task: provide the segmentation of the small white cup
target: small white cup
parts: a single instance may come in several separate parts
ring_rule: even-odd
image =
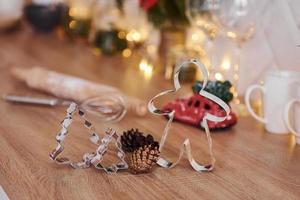
[[[296,137],[296,141],[300,146],[300,87],[299,87],[298,91],[298,95],[299,97],[297,99],[293,99],[286,104],[284,111],[284,119],[287,126],[290,132],[294,134]],[[291,108],[295,108],[293,109],[291,111]],[[294,124],[294,127],[291,125]]]
[[[0,0],[0,29],[4,29],[9,27],[15,23],[16,21],[20,19],[22,15],[23,9],[24,0]]]
[[[245,103],[248,110],[251,115],[257,120],[265,124],[265,128],[268,132],[278,134],[285,134],[289,133],[289,130],[283,119],[285,105],[293,98],[293,92],[291,88],[294,84],[300,80],[300,73],[293,71],[274,70],[267,72],[264,86],[258,85],[253,85],[248,88],[245,95]],[[257,89],[261,90],[263,93],[263,109],[264,117],[258,116],[253,110],[250,104],[250,97],[252,92]]]

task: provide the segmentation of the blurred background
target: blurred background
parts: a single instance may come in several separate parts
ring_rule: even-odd
[[[262,1],[256,0],[175,0],[171,1],[163,0],[0,0],[0,25],[1,35],[24,31],[29,24],[32,30],[40,34],[54,34],[63,40],[67,40],[89,46],[95,56],[111,56],[117,54],[130,59],[133,54],[139,54],[139,69],[150,78],[156,67],[160,66],[162,75],[167,80],[171,79],[175,63],[187,57],[196,57],[208,67],[211,80],[230,80],[233,84],[234,94],[237,100],[238,95],[243,95],[246,89],[250,84],[262,82],[265,72],[269,69],[276,68],[294,70],[300,70],[300,0],[266,0]],[[180,74],[182,81],[191,82],[201,78],[201,74],[191,65]]]

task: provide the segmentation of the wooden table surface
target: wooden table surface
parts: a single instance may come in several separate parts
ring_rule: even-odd
[[[290,135],[279,136],[265,132],[262,126],[249,117],[240,118],[238,124],[229,131],[213,133],[214,152],[217,160],[215,170],[210,173],[198,173],[192,170],[185,157],[174,169],[165,169],[156,167],[152,173],[141,175],[133,175],[128,172],[121,172],[114,175],[108,175],[92,168],[83,170],[75,170],[69,167],[56,165],[49,157],[49,153],[55,146],[55,136],[60,128],[60,123],[65,115],[65,108],[51,108],[22,105],[13,105],[0,100],[0,184],[10,199],[187,199],[300,199],[300,146],[295,145],[294,138]],[[38,34],[33,32],[27,27],[23,27],[19,32],[0,35],[0,93],[9,93],[46,96],[30,89],[23,84],[13,79],[9,74],[9,69],[14,66],[27,67],[38,65],[61,72],[82,77],[94,81],[109,84],[119,88],[127,94],[147,100],[162,90],[172,87],[171,83],[163,79],[160,70],[155,70],[153,78],[147,80],[138,70],[138,60],[136,56],[129,58],[96,56],[91,53],[91,49],[84,45],[61,40],[54,34]],[[204,132],[198,129],[180,124],[174,123],[163,153],[174,159],[178,152],[178,145],[188,136],[192,141],[192,151],[197,160],[205,162],[208,158],[206,141]],[[120,134],[125,130],[132,128],[138,128],[144,132],[153,134],[159,141],[163,129],[166,123],[165,119],[150,114],[143,118],[128,116],[118,124],[104,124],[93,119],[99,133],[107,127],[114,127]],[[84,129],[75,121],[67,141],[65,154],[79,161],[83,152],[95,149],[89,143]],[[161,100],[163,104],[176,96],[172,96]],[[177,96],[191,91],[186,87]],[[107,162],[114,159],[110,151]]]

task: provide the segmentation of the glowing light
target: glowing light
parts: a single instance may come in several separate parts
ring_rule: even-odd
[[[200,36],[196,33],[193,33],[192,35],[192,39],[193,41],[197,41],[200,40]]]
[[[145,79],[150,79],[152,77],[153,67],[152,65],[147,65],[147,66],[144,71],[144,76],[147,78]]]
[[[90,17],[91,13],[90,14],[90,9],[88,7],[80,5],[76,6],[74,6],[70,8],[69,12],[69,16],[70,16],[77,19],[85,19]]]
[[[216,73],[215,75],[215,79],[220,81],[223,80],[223,75],[220,73]]]
[[[227,56],[225,57],[224,58],[221,64],[222,69],[227,70],[229,70],[231,67],[231,62],[229,57]]]
[[[236,33],[229,31],[229,33],[228,31],[226,35],[230,38],[235,39],[237,37]]]
[[[131,50],[127,48],[128,49],[124,49],[122,52],[122,56],[128,58],[126,57],[130,57],[132,53],[132,51]]]
[[[145,74],[151,74],[153,70],[152,66],[151,65],[147,65],[145,69],[144,70]]]
[[[139,69],[143,71],[147,68],[148,63],[146,63],[148,62],[144,59],[143,58],[139,66]]]
[[[151,78],[153,71],[153,66],[149,63],[146,61],[148,60],[142,59],[140,63],[139,68],[143,73],[144,75],[147,79],[150,78]]]
[[[77,24],[75,20],[71,20],[69,24],[70,29],[75,29],[76,25]]]
[[[75,7],[71,7],[73,8],[70,8],[69,12],[69,16],[74,17],[75,17],[77,12],[77,8]]]
[[[126,38],[128,41],[137,42],[141,41],[142,37],[141,38],[141,33],[133,29],[133,30],[130,31],[126,36]]]
[[[127,38],[126,37],[126,33],[123,31],[119,31],[118,34],[118,38],[123,39]]]

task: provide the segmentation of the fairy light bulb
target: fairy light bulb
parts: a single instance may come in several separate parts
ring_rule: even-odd
[[[153,65],[149,63],[146,59],[142,59],[139,65],[139,69],[142,71],[144,76],[148,79],[152,77],[153,71]]]
[[[220,73],[216,73],[215,75],[215,79],[219,81],[223,80],[223,75]]]
[[[141,38],[141,33],[136,30],[132,29],[134,30],[132,30],[126,35],[126,39],[131,42],[137,42],[141,41],[142,37]]]
[[[222,69],[224,70],[228,70],[231,68],[231,64],[230,57],[226,56],[225,56],[222,61],[221,66]]]
[[[139,68],[142,72],[143,71],[147,68],[147,61],[144,59],[143,58],[141,62],[140,63]]]

